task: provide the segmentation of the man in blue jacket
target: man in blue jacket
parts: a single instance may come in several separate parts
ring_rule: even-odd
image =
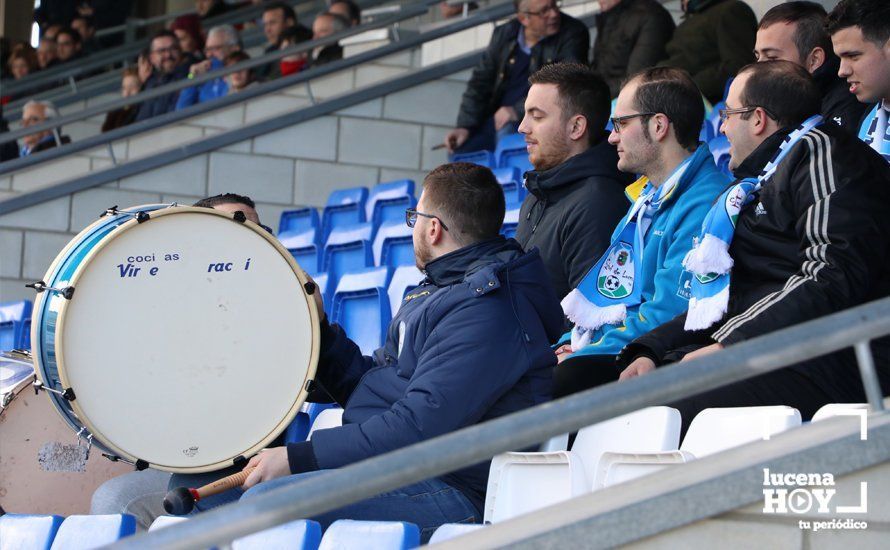
[[[730,181],[717,170],[707,145],[699,143],[698,138],[704,114],[700,91],[686,71],[674,68],[651,68],[638,73],[625,84],[617,99],[610,142],[617,147],[619,170],[643,176],[625,190],[633,205],[614,231],[611,243],[579,284],[561,301],[567,316],[576,326],[560,340],[557,352],[561,363],[554,373],[554,396],[563,396],[617,379],[620,373],[614,358],[627,343],[672,318],[687,308],[692,277],[682,267],[683,258],[690,249],[713,202]]]
[[[385,345],[370,357],[364,356],[339,326],[322,321],[321,357],[316,378],[344,408],[343,426],[315,432],[311,440],[265,450],[247,464],[256,468],[245,481],[244,489],[258,485],[244,497],[298,481],[326,469],[337,468],[548,401],[555,358],[549,344],[561,333],[563,317],[543,264],[536,251],[525,253],[516,241],[499,236],[505,210],[503,192],[489,169],[466,163],[440,165],[425,178],[423,192],[415,210],[408,210],[406,221],[413,230],[416,263],[427,274],[421,285],[407,296],[388,329]],[[344,508],[312,517],[325,528],[337,519],[409,521],[420,526],[424,542],[438,526],[449,522],[481,522],[489,465],[487,461],[430,480],[404,487]],[[204,501],[205,506],[239,498],[240,492],[231,490],[224,498]]]
[[[224,67],[227,56],[231,53],[241,49],[238,33],[232,25],[221,25],[212,28],[208,33],[204,49],[207,59],[198,63],[191,65],[188,75],[190,79]],[[177,111],[199,103],[225,96],[228,92],[228,84],[224,77],[218,77],[199,85],[184,89],[180,92],[176,107]]]

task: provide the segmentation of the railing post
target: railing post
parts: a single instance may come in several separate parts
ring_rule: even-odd
[[[883,411],[884,409],[882,392],[875,368],[873,356],[868,339],[855,343],[854,348],[858,365],[863,383],[867,399],[872,411]]]

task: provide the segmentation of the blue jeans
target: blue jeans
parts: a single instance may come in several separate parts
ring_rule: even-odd
[[[346,519],[376,521],[403,521],[416,524],[421,529],[421,542],[426,543],[437,528],[446,523],[481,523],[482,515],[460,491],[438,479],[434,478],[404,487],[331,511],[308,518],[319,522],[323,530],[338,519]],[[245,492],[237,489],[199,501],[196,506],[202,510],[243,499],[250,499],[271,490],[296,483],[314,476],[324,474],[325,470],[287,476],[262,483]],[[221,472],[191,476],[174,476],[170,486],[185,486],[196,487],[228,474]],[[191,478],[188,483],[173,484],[184,479]],[[195,478],[205,478],[195,483]]]

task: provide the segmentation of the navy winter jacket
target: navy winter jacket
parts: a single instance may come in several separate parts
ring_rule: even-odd
[[[349,340],[339,326],[325,323],[322,329],[322,353],[317,378],[345,408],[342,427],[315,432],[311,441],[287,445],[291,472],[295,473],[339,467],[549,401],[555,357],[548,343],[560,336],[563,314],[537,251],[524,253],[517,242],[499,237],[441,256],[427,265],[427,279],[407,297],[389,327],[385,345],[371,357],[363,356],[356,344]],[[442,476],[442,480],[461,491],[482,511],[489,467],[488,461]]]

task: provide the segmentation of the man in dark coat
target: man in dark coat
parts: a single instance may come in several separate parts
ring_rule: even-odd
[[[186,78],[189,70],[188,62],[184,60],[177,37],[172,31],[162,30],[157,33],[150,42],[150,59],[153,70],[151,75],[145,84],[144,89],[146,91]],[[173,92],[144,101],[141,105],[136,120],[141,121],[175,110],[179,92]]]
[[[608,143],[604,128],[610,112],[610,92],[604,81],[587,67],[572,63],[559,63],[545,66],[530,78],[531,86],[525,105],[525,116],[518,129],[526,137],[530,160],[535,169],[526,173],[525,185],[529,192],[521,208],[515,239],[526,249],[538,248],[557,296],[561,299],[580,282],[595,260],[601,256],[610,242],[610,236],[629,206],[623,190],[633,179],[617,169],[618,158],[615,147]]]
[[[822,6],[813,2],[800,0],[788,2],[776,6],[768,11],[761,20],[756,36],[755,55],[758,61],[781,59],[799,64],[811,73],[822,97],[821,113],[826,120],[833,122],[853,133],[858,132],[860,121],[865,112],[865,105],[860,103],[849,91],[849,87],[845,81],[837,76],[840,62],[833,50],[830,36],[825,28],[827,13]]]
[[[504,194],[490,170],[470,163],[451,163],[433,170],[426,178],[416,209],[408,210],[406,220],[413,229],[416,262],[427,275],[421,285],[407,295],[388,329],[384,347],[365,357],[339,326],[322,321],[320,361],[316,379],[344,409],[343,426],[315,432],[311,440],[265,450],[247,464],[256,467],[245,482],[245,489],[261,483],[244,498],[299,481],[322,470],[340,467],[549,401],[555,357],[548,344],[562,331],[562,313],[537,252],[523,252],[516,242],[499,236],[505,210]],[[484,462],[313,517],[325,528],[337,519],[408,521],[419,525],[424,542],[440,524],[451,522],[481,522],[490,461]],[[230,491],[211,504],[217,504],[240,497],[239,491]],[[175,474],[171,485],[182,485]]]
[[[528,77],[545,64],[564,61],[587,62],[589,46],[589,31],[582,22],[560,12],[557,3],[552,0],[515,0],[517,17],[495,29],[488,47],[479,63],[474,70],[463,96],[455,128],[446,135],[444,142],[449,153],[494,149],[498,137],[515,132],[517,125],[523,117],[523,107],[528,88]]]
[[[722,128],[731,143],[731,166],[737,178],[757,178],[781,148],[788,152],[740,211],[728,251],[733,263],[724,316],[707,328],[686,329],[693,315],[686,313],[631,342],[619,355],[619,364],[628,366],[620,377],[624,379],[645,373],[664,363],[699,357],[746,340],[890,295],[890,185],[890,168],[873,149],[834,124],[811,118],[819,113],[821,98],[809,74],[801,66],[782,60],[750,65],[742,70],[730,87]],[[835,402],[861,402],[866,399],[852,348],[712,390],[673,404],[681,413],[684,429],[699,411],[711,407],[786,405],[798,409],[806,421],[823,405]],[[871,343],[884,392],[890,391],[890,337]],[[816,125],[808,130],[803,121]]]
[[[656,0],[600,0],[603,12],[595,17],[597,31],[591,67],[604,78],[609,86],[612,97],[616,97],[619,93],[623,81],[628,76],[655,65],[666,56],[665,46],[674,33],[675,25],[669,12]]]
[[[706,98],[714,104],[722,99],[726,83],[743,66],[754,61],[753,51],[757,26],[756,16],[748,4],[740,0],[681,0],[685,14],[684,19],[676,29],[672,39],[666,46],[667,58],[659,65],[678,67],[687,70]]]

